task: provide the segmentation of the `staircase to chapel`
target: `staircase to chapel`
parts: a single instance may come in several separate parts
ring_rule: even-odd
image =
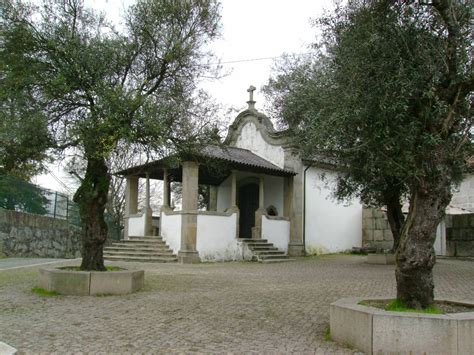
[[[246,245],[252,254],[252,261],[256,261],[264,263],[273,263],[282,262],[293,261],[296,259],[291,259],[284,251],[280,250],[273,245],[273,243],[269,243],[267,239],[259,239],[243,238],[239,240],[246,244]]]
[[[104,259],[111,261],[124,261],[147,262],[163,263],[170,262],[177,262],[177,257],[160,236],[148,236],[142,237],[132,236],[127,240],[123,240],[119,242],[115,242],[110,246],[104,247]]]

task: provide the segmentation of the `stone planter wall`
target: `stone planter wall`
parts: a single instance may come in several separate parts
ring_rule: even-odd
[[[392,312],[357,304],[363,298],[349,298],[339,300],[330,305],[330,330],[332,339],[337,342],[354,347],[368,354],[471,354],[474,347],[474,312],[446,314],[429,314],[402,312]],[[473,302],[458,302],[473,307]],[[374,297],[371,299],[382,299]]]
[[[456,256],[461,257],[470,256],[474,256],[474,214],[464,214],[462,215],[448,215],[445,217],[446,227],[446,252],[447,256]]]
[[[365,208],[364,206],[362,216],[362,247],[372,247],[386,249],[391,249],[393,245],[393,238],[387,218],[386,213],[380,209],[370,208]]]
[[[81,241],[80,228],[69,224],[66,220],[2,209],[0,207],[0,255],[9,256],[36,257],[63,258],[75,258],[80,257]]]
[[[39,287],[49,291],[55,291],[62,295],[90,296],[99,295],[120,295],[135,292],[142,288],[144,284],[144,270],[128,270],[100,272],[96,271],[74,271],[63,269],[39,269]]]

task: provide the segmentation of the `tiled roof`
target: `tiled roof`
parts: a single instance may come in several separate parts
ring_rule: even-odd
[[[294,171],[283,169],[267,160],[253,153],[249,150],[235,147],[223,147],[210,145],[202,149],[198,154],[199,155],[204,157],[213,158],[224,160],[229,162],[267,170],[271,170],[282,173],[285,175],[295,175]]]
[[[143,177],[147,174],[152,178],[158,179],[162,179],[164,169],[167,168],[169,173],[174,177],[174,181],[181,181],[181,168],[176,163],[186,160],[192,160],[200,162],[200,174],[199,178],[202,183],[219,184],[229,174],[231,170],[237,170],[279,176],[293,176],[297,174],[291,170],[286,170],[255,154],[249,150],[233,147],[209,145],[202,148],[200,151],[186,154],[185,157],[177,155],[173,155],[141,165],[135,166],[114,173],[121,176],[133,175]],[[214,160],[223,162],[220,168],[216,171],[211,161]]]

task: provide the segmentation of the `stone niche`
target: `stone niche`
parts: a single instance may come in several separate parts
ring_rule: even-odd
[[[431,314],[385,311],[381,309],[358,304],[365,298],[345,298],[332,303],[330,307],[330,331],[332,339],[337,342],[356,348],[368,354],[471,354],[474,347],[474,312],[443,314]],[[437,300],[452,303],[456,303],[470,307],[474,307],[474,303],[465,301]],[[389,297],[381,298],[371,297],[372,300],[385,300]]]
[[[55,291],[62,295],[76,295],[80,296],[95,295],[119,295],[131,293],[140,290],[144,285],[144,270],[131,270],[109,271],[102,272],[98,271],[78,271],[63,269],[55,269],[49,268],[39,270],[39,287],[49,291]]]

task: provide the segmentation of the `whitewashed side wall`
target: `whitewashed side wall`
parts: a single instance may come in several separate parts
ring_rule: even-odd
[[[290,232],[290,222],[286,220],[276,220],[270,219],[263,215],[262,220],[262,238],[266,239],[276,247],[281,250],[288,251],[289,238]]]
[[[453,196],[451,201],[451,205],[471,211],[474,211],[474,175],[469,174],[465,176],[462,182],[459,186],[455,187],[453,191]]]
[[[231,199],[231,178],[230,176],[225,180],[218,186],[217,193],[217,211],[219,212],[223,212],[230,207]]]
[[[254,123],[248,122],[243,126],[240,134],[236,142],[236,146],[240,148],[247,149],[251,151],[255,154],[260,156],[266,159],[276,165],[282,168],[284,167],[284,151],[282,147],[269,144],[264,139]]]
[[[271,176],[265,175],[264,180],[264,207],[267,208],[272,205],[276,207],[278,212],[278,216],[283,216],[284,202],[284,178],[282,177]]]
[[[198,214],[197,219],[197,237],[196,248],[202,261],[213,260],[219,261],[230,260],[242,260],[242,251],[240,246],[238,246],[236,237],[237,219],[237,214],[233,213],[232,215],[227,216],[204,214]]]
[[[130,236],[144,236],[145,234],[145,214],[141,214],[143,215],[133,215],[128,218],[129,237]]]
[[[161,229],[160,233],[162,237],[166,242],[168,246],[172,249],[175,254],[180,250],[181,244],[181,228],[182,214],[172,214],[168,215],[162,212],[161,215]]]
[[[349,203],[345,202],[341,203],[333,199],[331,195],[337,176],[335,172],[318,168],[311,167],[306,174],[306,216],[305,225],[306,251],[310,254],[339,252],[348,250],[354,247],[360,247],[362,244],[362,206],[356,199]]]

